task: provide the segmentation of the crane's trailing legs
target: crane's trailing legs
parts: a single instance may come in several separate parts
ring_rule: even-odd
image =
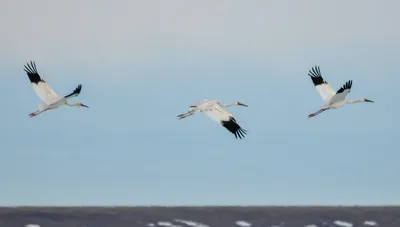
[[[43,109],[37,111],[30,114],[29,113],[29,117],[33,117],[39,115],[39,114],[48,110],[54,109],[62,105],[62,103],[58,102],[53,105],[47,106],[48,107],[43,107]],[[72,106],[84,107],[89,108],[88,106],[81,103],[79,103],[69,104],[69,103],[65,101],[65,105]]]
[[[308,114],[308,118],[314,117],[319,114],[331,108],[323,108],[318,111],[309,115]]]
[[[195,111],[191,110],[190,110],[186,113],[179,114],[178,116],[177,116],[179,120],[187,117],[193,115]]]
[[[36,116],[41,113],[48,110],[49,109],[45,109],[43,110],[39,110],[30,114],[29,113],[29,117],[33,117]]]

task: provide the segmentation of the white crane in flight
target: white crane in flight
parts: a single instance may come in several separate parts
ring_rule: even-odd
[[[202,112],[210,118],[215,121],[219,123],[229,131],[235,135],[235,138],[240,138],[240,139],[244,138],[244,134],[248,131],[244,129],[239,126],[234,117],[230,113],[223,109],[224,107],[235,106],[243,106],[248,107],[247,105],[239,102],[234,102],[230,104],[225,104],[227,105],[222,104],[217,100],[209,100],[205,99],[192,106],[191,105],[187,113],[184,113],[177,116],[180,119],[182,119],[192,115],[195,113]]]
[[[35,62],[30,60],[30,64],[28,63],[24,66],[24,70],[27,74],[29,78],[32,85],[33,89],[39,98],[46,103],[39,105],[39,110],[28,115],[31,117],[37,116],[39,114],[45,111],[55,109],[63,105],[74,106],[84,107],[88,108],[89,107],[81,103],[77,103],[71,104],[68,103],[68,99],[76,97],[80,94],[82,87],[81,83],[72,93],[63,97],[58,96],[54,91],[40,76],[37,71]]]
[[[316,89],[325,103],[325,105],[318,111],[309,115],[308,118],[313,117],[327,110],[332,109],[337,109],[347,104],[357,103],[362,102],[369,102],[374,103],[374,101],[365,98],[357,100],[350,100],[345,98],[351,90],[352,84],[352,80],[350,80],[343,85],[339,90],[335,92],[329,84],[322,78],[321,73],[319,67],[316,66],[309,70],[309,74],[308,74],[311,78]]]

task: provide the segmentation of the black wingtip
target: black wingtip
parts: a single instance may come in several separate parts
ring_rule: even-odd
[[[79,94],[81,92],[82,86],[83,85],[79,84],[76,89],[75,89],[73,93],[75,94]]]
[[[344,84],[337,92],[337,94],[344,92],[347,88],[349,91],[350,92],[352,85],[352,80],[350,80]]]
[[[29,78],[31,83],[39,84],[37,83],[41,82],[45,82],[46,81],[42,80],[37,71],[37,70],[36,66],[35,61],[30,61],[30,62],[25,64],[24,66],[24,70],[27,74]]]
[[[64,96],[64,98],[68,98],[74,95],[79,95],[81,91],[82,87],[82,86],[80,83],[75,90],[70,94],[66,96]]]
[[[314,67],[310,70],[309,71],[308,75],[310,76],[312,80],[314,85],[317,86],[324,83],[327,83],[323,78],[321,74],[319,66],[316,66]]]
[[[236,122],[235,118],[232,117],[229,121],[221,121],[221,125],[227,129],[229,131],[234,134],[236,139],[241,139],[245,138],[245,134],[247,134],[247,130],[244,129],[239,126]]]

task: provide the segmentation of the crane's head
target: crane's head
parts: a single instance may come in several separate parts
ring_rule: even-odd
[[[88,106],[81,103],[77,103],[76,102],[77,106],[89,108]]]
[[[364,98],[364,102],[369,102],[374,103],[374,101]]]
[[[243,106],[248,107],[248,105],[242,103],[237,101],[235,104],[239,106]]]

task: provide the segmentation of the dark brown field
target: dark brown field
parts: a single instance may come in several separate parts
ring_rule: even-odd
[[[246,226],[259,227],[294,227],[317,226],[334,227],[338,226],[351,227],[363,226],[400,227],[400,207],[240,207],[233,207],[34,207],[0,208],[0,227],[24,227],[29,224],[36,224],[42,227],[132,227],[139,226],[204,227],[228,227],[241,226],[239,221],[244,221],[252,224]],[[197,223],[185,222],[190,221]]]

